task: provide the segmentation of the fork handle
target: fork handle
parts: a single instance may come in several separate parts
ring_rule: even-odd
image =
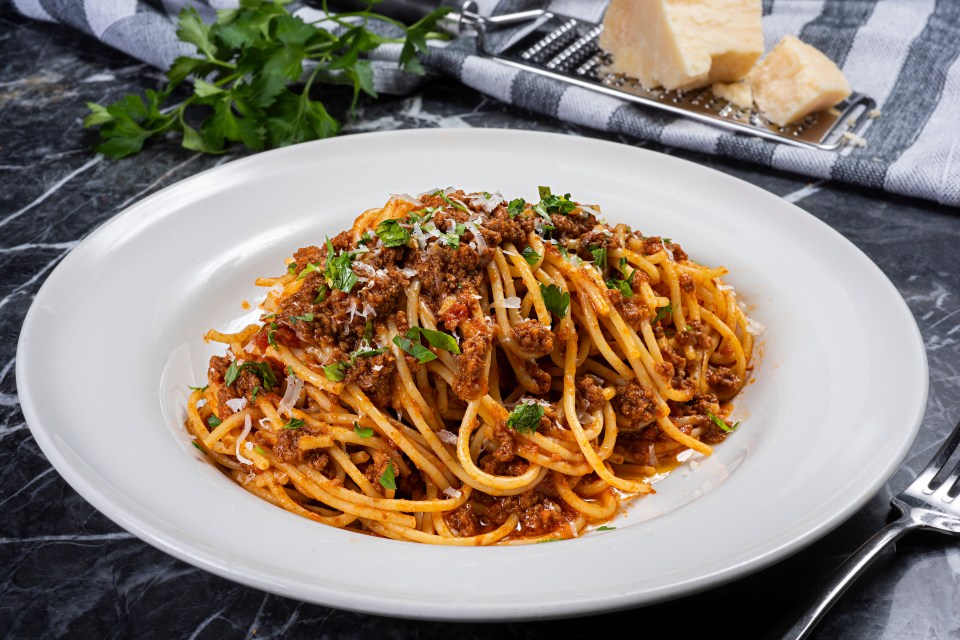
[[[808,637],[814,628],[845,591],[872,563],[883,548],[897,540],[907,532],[919,526],[908,514],[903,516],[885,527],[868,540],[832,573],[810,600],[806,611],[782,636],[783,640],[802,640]]]

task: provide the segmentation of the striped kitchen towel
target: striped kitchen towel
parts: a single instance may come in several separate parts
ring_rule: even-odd
[[[830,179],[960,206],[960,0],[763,0],[765,47],[769,51],[785,34],[794,34],[824,52],[841,67],[853,88],[876,99],[881,113],[866,132],[866,147],[847,146],[842,153],[797,148],[738,134],[626,102],[514,68],[475,55],[475,42],[467,37],[433,48],[422,60],[428,70],[427,79],[440,73],[504,102],[576,124],[798,173],[817,179]],[[12,0],[15,7],[29,17],[70,25],[157,67],[166,68],[175,57],[193,52],[175,36],[175,17],[185,3],[198,8],[205,17],[214,18],[214,10],[235,5],[237,0]],[[481,14],[499,14],[531,8],[545,8],[586,20],[600,21],[608,0],[479,0]],[[387,94],[413,91],[423,79],[400,72],[395,63],[400,47],[387,44],[373,53],[376,89]],[[305,6],[297,11],[309,18],[313,10]]]

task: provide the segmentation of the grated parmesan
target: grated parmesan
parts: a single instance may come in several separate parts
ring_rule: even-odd
[[[225,404],[234,412],[239,412],[243,410],[247,405],[247,398],[234,398],[226,401]]]
[[[458,490],[451,487],[446,487],[443,491],[444,494],[451,498],[458,499],[461,497],[462,493]]]
[[[250,432],[252,428],[252,421],[249,415],[245,416],[243,431],[237,440],[235,449],[236,457],[240,462],[250,465],[252,465],[253,461],[245,457],[241,452],[241,445],[244,441],[246,437]]]
[[[439,439],[444,443],[456,445],[458,442],[458,437],[457,435],[445,430],[441,430],[436,432]]]

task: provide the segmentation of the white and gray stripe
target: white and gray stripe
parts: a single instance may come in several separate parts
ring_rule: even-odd
[[[842,154],[795,148],[740,135],[628,103],[497,63],[476,54],[474,41],[464,38],[432,49],[422,60],[429,73],[425,79],[404,74],[394,66],[400,47],[386,46],[374,53],[375,87],[383,93],[408,93],[437,75],[446,75],[499,100],[572,123],[785,170],[925,198],[960,207],[960,133],[956,114],[960,111],[960,3],[956,0],[762,0],[765,46],[769,51],[785,34],[794,34],[815,46],[839,64],[855,89],[876,99],[883,115],[871,123],[865,148],[848,147]],[[28,17],[68,25],[157,67],[166,68],[178,56],[193,52],[176,38],[175,17],[183,6],[194,6],[204,17],[212,19],[215,10],[236,5],[237,0],[13,0],[13,6]],[[600,21],[608,0],[479,0],[481,14],[496,14],[541,7],[589,21]]]

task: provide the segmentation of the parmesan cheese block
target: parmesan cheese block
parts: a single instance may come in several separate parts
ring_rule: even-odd
[[[748,80],[753,89],[753,98],[760,111],[773,123],[782,126],[798,121],[812,113],[826,109],[847,98],[851,92],[849,84],[840,69],[820,51],[789,34],[750,72]]]
[[[748,82],[742,81],[734,83],[715,83],[711,88],[712,93],[716,96],[742,108],[753,108],[753,94],[751,85]]]
[[[599,39],[600,47],[613,56],[613,62],[604,70],[636,78],[646,88],[664,87],[669,90],[701,87],[716,82],[732,82],[743,78],[763,52],[760,0],[611,0],[603,19],[604,30]]]

